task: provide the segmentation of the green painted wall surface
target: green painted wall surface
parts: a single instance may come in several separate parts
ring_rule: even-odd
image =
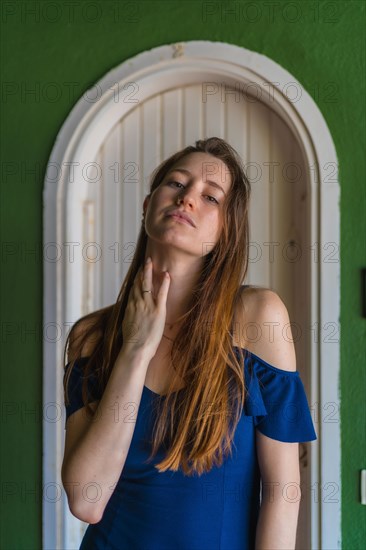
[[[366,537],[365,507],[359,501],[359,469],[366,468],[365,415],[365,356],[360,342],[365,342],[365,320],[361,315],[360,290],[360,269],[366,266],[365,249],[366,220],[365,211],[365,5],[364,1],[304,2],[204,2],[194,1],[98,2],[44,1],[38,2],[3,2],[1,50],[2,80],[2,175],[1,179],[2,285],[2,421],[1,425],[2,511],[1,547],[5,550],[38,549],[42,548],[42,321],[43,280],[42,265],[42,196],[45,168],[58,131],[79,97],[108,71],[130,57],[159,45],[191,40],[204,40],[228,42],[264,54],[285,68],[300,82],[316,101],[328,125],[336,147],[339,163],[341,191],[341,346],[342,522],[343,549],[360,550]]]

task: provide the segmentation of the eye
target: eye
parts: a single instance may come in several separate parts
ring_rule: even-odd
[[[166,185],[177,184],[179,186],[180,184],[183,188],[185,186],[179,182],[175,181],[170,181],[166,183],[168,184]],[[209,202],[213,202],[214,201],[217,204],[219,204],[219,203],[215,197],[207,195],[208,199],[209,198],[214,200],[212,201],[211,199]]]
[[[216,204],[220,204],[219,203],[216,198],[212,196],[208,196],[208,197],[213,199],[213,200]],[[211,202],[213,201],[208,201]]]
[[[168,185],[173,184],[182,185],[184,188],[183,184],[180,183],[175,181],[170,181],[169,180]]]

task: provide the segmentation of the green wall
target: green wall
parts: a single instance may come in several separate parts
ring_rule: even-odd
[[[264,54],[285,68],[303,85],[316,101],[328,125],[335,144],[340,165],[341,203],[341,347],[342,533],[344,549],[361,549],[366,536],[365,508],[359,503],[359,469],[366,468],[365,419],[365,357],[361,343],[365,338],[365,320],[361,316],[360,291],[360,269],[366,266],[365,249],[366,220],[365,201],[365,1],[315,2],[210,2],[188,1],[105,2],[37,1],[2,2],[2,129],[1,227],[2,233],[2,380],[1,466],[3,484],[1,545],[3,549],[40,549],[42,545],[42,422],[40,414],[42,403],[42,196],[45,167],[61,125],[80,96],[109,70],[138,53],[160,45],[189,40],[204,40],[228,42]],[[230,15],[226,11],[228,5],[234,10]]]

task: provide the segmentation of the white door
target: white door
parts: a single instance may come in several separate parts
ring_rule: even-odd
[[[222,90],[203,95],[205,84],[192,84],[162,92],[142,102],[113,126],[84,174],[85,185],[78,205],[73,201],[73,208],[67,224],[70,241],[73,240],[75,220],[84,227],[85,242],[80,243],[85,253],[81,265],[71,264],[67,266],[68,289],[72,291],[75,269],[82,270],[83,289],[72,297],[73,312],[77,310],[84,314],[115,302],[135,249],[136,238],[141,224],[143,198],[148,191],[148,178],[155,167],[170,155],[198,139],[213,136],[225,138],[242,157],[252,184],[252,195],[250,211],[250,258],[248,283],[273,288],[281,296],[289,310],[291,319],[301,335],[296,344],[298,368],[306,387],[308,382],[308,334],[303,329],[308,326],[309,284],[309,228],[307,222],[309,213],[306,171],[301,152],[292,133],[277,114],[262,102],[229,88],[225,89],[224,101]],[[301,443],[301,474],[304,487],[299,520],[299,548],[310,548],[309,508],[310,460],[307,451],[308,443]]]

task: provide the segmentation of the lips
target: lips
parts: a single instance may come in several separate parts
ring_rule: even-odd
[[[171,211],[166,215],[170,216],[174,215],[179,217],[187,221],[194,227],[196,227],[195,224],[192,219],[186,212],[179,210],[174,210],[172,211]]]

